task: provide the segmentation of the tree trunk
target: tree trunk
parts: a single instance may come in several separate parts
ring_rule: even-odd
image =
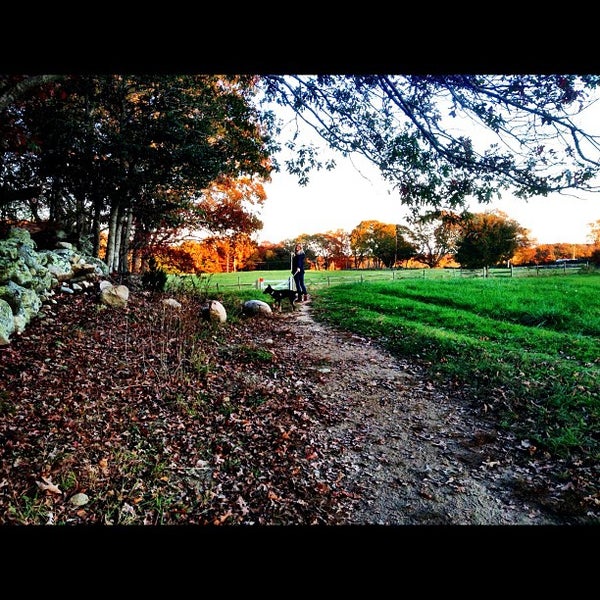
[[[118,261],[118,273],[127,273],[130,271],[128,262],[129,244],[133,218],[133,212],[130,206],[124,210],[121,219],[121,230]]]
[[[101,202],[98,197],[94,196],[93,203],[93,211],[92,226],[93,242],[92,240],[93,248],[93,255],[99,258],[100,246],[100,234],[101,232],[100,217],[102,206]]]
[[[119,207],[117,203],[111,207],[111,210],[109,220],[109,228],[105,261],[108,267],[110,273],[115,272],[116,268],[116,254],[115,249],[118,248],[117,242],[119,241],[118,239]]]

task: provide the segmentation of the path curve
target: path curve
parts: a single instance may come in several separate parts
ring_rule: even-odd
[[[296,343],[289,349],[290,357],[300,349],[313,393],[341,416],[336,423],[323,428],[315,434],[330,451],[329,464],[345,473],[347,487],[356,499],[347,516],[347,524],[426,525],[454,525],[561,524],[559,520],[514,494],[520,479],[527,479],[532,474],[520,472],[511,459],[512,453],[526,451],[519,441],[505,433],[499,434],[490,423],[486,423],[452,391],[430,383],[420,368],[407,360],[398,359],[366,338],[334,329],[313,319],[309,302],[300,305],[294,313],[276,314],[273,322],[293,326]]]

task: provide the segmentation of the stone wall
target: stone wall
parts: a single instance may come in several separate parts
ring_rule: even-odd
[[[56,293],[74,293],[94,284],[99,278],[108,275],[108,268],[105,263],[95,257],[83,255],[70,242],[58,241],[55,249],[37,251],[35,242],[27,230],[12,226],[5,238],[0,241],[0,345],[10,344],[10,335],[20,334],[41,309],[43,303],[51,300]]]

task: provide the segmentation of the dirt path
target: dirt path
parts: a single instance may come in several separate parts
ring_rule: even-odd
[[[276,315],[274,328],[281,324],[293,325],[298,344],[289,353],[302,351],[307,381],[300,383],[313,388],[313,392],[339,412],[340,420],[317,433],[323,445],[331,449],[331,465],[345,473],[347,488],[354,490],[357,498],[348,515],[348,524],[425,525],[451,525],[563,524],[568,522],[544,511],[535,501],[535,465],[529,469],[513,458],[528,452],[527,442],[497,432],[491,423],[486,423],[456,394],[428,382],[418,367],[405,360],[399,360],[361,337],[336,331],[313,320],[309,302],[294,313]]]

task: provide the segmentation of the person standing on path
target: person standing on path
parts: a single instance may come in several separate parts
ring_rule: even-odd
[[[292,273],[295,283],[298,296],[298,302],[307,301],[308,299],[308,295],[304,280],[305,266],[305,253],[302,244],[296,243],[295,250],[292,261]]]

